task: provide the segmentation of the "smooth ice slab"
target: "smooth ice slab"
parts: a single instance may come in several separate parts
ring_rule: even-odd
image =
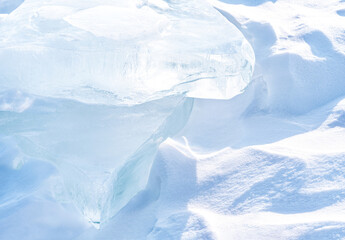
[[[254,55],[250,46],[239,31],[204,1],[189,0],[165,1],[123,1],[97,0],[93,1],[63,0],[44,1],[40,0],[26,0],[20,7],[3,19],[0,28],[0,88],[19,88],[26,92],[39,95],[71,98],[85,102],[115,104],[128,103],[133,104],[175,93],[186,93],[191,97],[214,98],[229,98],[241,92],[249,82],[253,69]]]
[[[115,214],[137,193],[144,188],[155,153],[160,143],[180,130],[188,119],[194,101],[191,97],[227,99],[239,94],[247,85],[251,77],[254,59],[251,47],[238,30],[205,2],[193,0],[162,1],[70,0],[26,0],[17,9],[1,18],[0,33],[0,137],[3,142],[10,141],[24,157],[54,162],[63,178],[67,195],[75,202],[77,207],[94,223],[104,222]]]

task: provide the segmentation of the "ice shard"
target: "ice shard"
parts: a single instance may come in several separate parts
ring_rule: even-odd
[[[180,130],[188,119],[195,98],[228,99],[242,92],[250,80],[254,63],[254,55],[250,46],[241,33],[205,1],[187,0],[148,0],[144,1],[96,0],[91,1],[79,0],[25,0],[16,10],[0,18],[0,138],[13,140],[24,155],[52,162],[56,165],[63,177],[68,195],[88,218],[95,223],[104,222],[112,216],[145,186],[155,152],[160,143]]]
[[[68,194],[87,218],[96,223],[106,219],[114,214],[134,195],[145,186],[154,155],[160,143],[183,127],[188,118],[193,105],[193,100],[180,96],[170,96],[160,99],[133,106],[118,106],[98,104],[87,104],[68,99],[52,98],[32,96],[16,91],[10,91],[1,94],[0,111],[0,126],[1,140],[13,143],[23,157],[33,159],[52,162],[60,171]]]

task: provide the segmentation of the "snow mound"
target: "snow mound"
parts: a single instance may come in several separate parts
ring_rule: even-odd
[[[239,1],[211,1],[217,9],[240,29],[254,48],[256,59],[254,78],[263,77],[267,84],[268,92],[268,103],[271,110],[278,110],[295,114],[301,114],[320,106],[343,95],[345,90],[344,80],[345,70],[345,55],[344,32],[345,19],[342,13],[345,6],[344,1],[337,0],[333,1],[309,0],[294,2],[289,0],[269,1],[255,1],[261,3],[254,7],[246,1],[241,0],[242,4],[231,4]]]

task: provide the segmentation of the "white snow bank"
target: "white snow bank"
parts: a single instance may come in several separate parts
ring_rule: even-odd
[[[241,0],[242,4],[231,4],[239,1],[211,1],[220,12],[232,22],[237,25],[251,43],[256,55],[256,76],[262,76],[267,83],[269,108],[275,110],[287,111],[291,113],[303,113],[328,102],[344,94],[345,88],[344,82],[345,70],[345,55],[344,32],[345,19],[340,13],[345,6],[344,1],[334,0],[330,1],[316,0],[308,0],[293,2],[289,0],[269,1],[259,1],[256,7]]]

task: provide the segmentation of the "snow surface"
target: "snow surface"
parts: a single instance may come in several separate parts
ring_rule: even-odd
[[[57,202],[52,193],[52,184],[59,175],[56,169],[49,163],[31,160],[21,161],[15,155],[15,146],[1,144],[0,173],[0,239],[218,239],[345,239],[345,40],[345,2],[341,0],[270,0],[223,0],[210,2],[220,13],[239,28],[252,45],[256,56],[256,62],[253,80],[243,93],[229,100],[195,99],[190,118],[184,129],[161,145],[150,170],[149,179],[143,191],[139,192],[125,207],[98,230],[88,223],[68,199]],[[14,112],[20,112],[31,100],[24,98],[12,108]],[[15,195],[10,189],[16,189]]]
[[[15,10],[19,6],[22,4],[24,0],[0,0],[0,14],[8,14]]]

